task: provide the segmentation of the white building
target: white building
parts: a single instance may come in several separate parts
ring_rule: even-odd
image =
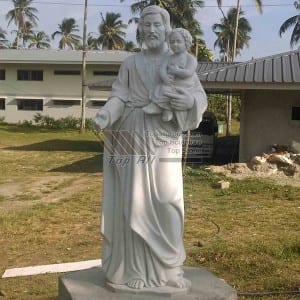
[[[4,117],[6,122],[13,123],[21,122],[25,120],[32,120],[35,113],[41,113],[55,118],[59,118],[69,116],[80,117],[81,111],[82,83],[81,68],[82,70],[82,52],[71,50],[22,50],[0,49],[0,118]],[[88,51],[87,58],[86,79],[87,83],[91,83],[110,78],[115,77],[118,72],[121,62],[132,53],[122,51]],[[109,91],[95,91],[87,89],[86,116],[88,118],[93,117],[98,109],[108,97]]]

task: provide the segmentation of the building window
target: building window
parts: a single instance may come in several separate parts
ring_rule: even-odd
[[[0,69],[0,80],[5,80],[5,69]]]
[[[18,110],[35,111],[43,111],[43,100],[41,99],[17,99],[17,104]]]
[[[32,81],[43,81],[43,71],[41,70],[17,70],[17,80]]]
[[[60,100],[53,100],[53,104],[57,106],[68,106],[79,105],[81,104],[81,100],[66,100],[62,99]]]
[[[79,75],[82,73],[78,70],[54,70],[54,75]]]
[[[109,76],[107,75],[111,76],[115,76],[118,75],[118,71],[94,71],[93,74],[97,76],[100,75],[104,76],[102,75]]]
[[[0,110],[5,110],[5,99],[4,98],[0,98]]]
[[[292,106],[292,115],[291,119],[294,121],[300,121],[300,106],[296,107],[298,106]]]
[[[101,107],[105,105],[106,101],[104,100],[93,100],[91,101],[92,105],[92,106],[99,107]]]

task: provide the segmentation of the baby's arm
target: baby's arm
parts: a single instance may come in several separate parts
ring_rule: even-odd
[[[176,68],[172,67],[172,74],[180,78],[184,79],[190,77],[195,73],[197,66],[197,61],[194,56],[190,55],[192,54],[187,53],[187,63],[184,69],[177,67]]]

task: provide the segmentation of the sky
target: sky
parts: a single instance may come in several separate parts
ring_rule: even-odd
[[[241,0],[241,6],[252,28],[251,37],[249,44],[249,48],[245,48],[241,51],[241,55],[237,56],[236,61],[243,61],[289,51],[291,50],[289,42],[292,30],[287,31],[280,39],[278,32],[281,25],[285,20],[297,14],[297,11],[293,4],[295,0],[263,0],[263,14],[259,14],[254,4],[255,0]],[[58,29],[58,24],[60,24],[64,18],[74,17],[80,28],[79,34],[82,34],[84,5],[84,0],[34,0],[32,6],[38,8],[38,31],[44,30],[49,36]],[[88,11],[87,32],[94,32],[96,37],[98,32],[98,27],[101,21],[100,11],[105,16],[106,12],[111,12],[120,13],[124,23],[127,23],[132,16],[130,9],[130,5],[137,1],[129,0],[122,1],[118,0],[88,0]],[[216,4],[217,0],[204,0],[205,4],[204,8],[198,9],[196,16],[201,25],[202,30],[204,34],[202,38],[206,41],[207,48],[211,49],[214,55],[215,59],[219,58],[219,51],[213,47],[216,37],[211,28],[214,23],[220,23],[222,15]],[[12,0],[0,0],[0,25],[8,34],[16,28],[13,22],[7,27],[6,13],[13,8]],[[127,29],[127,39],[135,42],[136,25],[130,25]],[[236,5],[236,0],[223,0],[223,9],[225,14],[229,8]],[[52,48],[58,48],[58,39],[51,42]]]

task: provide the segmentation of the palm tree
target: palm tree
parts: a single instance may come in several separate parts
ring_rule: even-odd
[[[121,49],[124,47],[125,43],[124,37],[126,36],[126,33],[122,30],[127,28],[127,24],[123,24],[122,20],[118,19],[122,16],[118,13],[110,12],[106,12],[105,20],[102,15],[101,13],[102,20],[101,24],[99,26],[99,30],[100,34],[99,39],[98,38],[100,44],[102,45],[102,49],[106,49],[110,50],[117,49]]]
[[[23,36],[26,31],[29,29],[25,28],[30,24],[33,25],[30,27],[37,25],[38,18],[35,14],[39,11],[35,8],[30,6],[34,0],[12,0],[14,7],[13,9],[9,11],[6,15],[6,19],[8,20],[8,27],[13,20],[14,22],[17,27],[17,35],[15,43],[16,43],[16,47],[18,50],[19,38]]]
[[[8,48],[9,46],[9,42],[6,38],[6,36],[7,32],[0,27],[0,49]]]
[[[281,26],[279,30],[279,32],[280,38],[284,32],[285,33],[287,29],[293,26],[294,26],[290,41],[290,47],[293,48],[298,42],[300,38],[300,0],[294,2],[294,5],[297,10],[299,10],[299,14],[292,17],[286,20]]]
[[[33,32],[33,34],[29,36],[29,39],[30,43],[28,47],[28,48],[32,48],[43,49],[50,48],[50,39],[48,35],[43,31],[38,31],[40,32]]]
[[[234,61],[235,55],[241,51],[245,45],[247,46],[250,39],[249,33],[251,32],[251,27],[247,19],[240,16],[245,15],[243,11],[236,8],[231,8],[228,12],[226,17],[224,14],[220,24],[214,24],[212,28],[214,32],[217,36],[217,39],[214,44],[214,47],[220,47],[220,53],[224,55],[225,61]],[[232,96],[230,93],[227,97],[227,111],[226,134],[231,136],[231,120],[232,100]],[[238,24],[238,29],[236,32],[236,24]],[[238,20],[236,21],[237,16],[239,16]]]
[[[237,43],[237,39],[239,23],[239,17],[241,9],[240,0],[237,0],[237,4],[236,9],[237,10],[235,26],[234,36],[233,49],[232,57],[232,61],[235,59],[236,55]],[[259,13],[262,13],[262,1],[260,0],[253,0],[256,6]],[[220,8],[222,4],[222,0],[217,0],[217,3],[219,7]]]
[[[62,37],[61,38],[59,42],[59,49],[64,49],[67,47],[73,49],[78,49],[80,46],[80,42],[82,38],[78,35],[74,34],[74,32],[78,32],[79,31],[78,26],[74,18],[64,18],[61,24],[58,24],[59,30],[54,32],[51,36],[53,40],[57,34],[58,35]]]
[[[235,25],[237,13],[237,8],[232,8],[228,11],[227,16],[225,16],[221,19],[221,23],[217,23],[212,26],[213,31],[217,35],[217,39],[214,44],[214,47],[220,47],[220,53],[226,57],[226,61],[233,61],[234,57],[234,47]],[[237,34],[236,47],[236,53],[239,54],[242,49],[247,46],[250,39],[249,33],[250,33],[252,29],[247,19],[243,17],[244,13],[242,10],[239,13],[239,17],[238,21],[239,25]]]
[[[87,46],[89,50],[99,50],[99,43],[98,38],[96,38],[94,37],[92,32],[89,32],[87,38]]]

